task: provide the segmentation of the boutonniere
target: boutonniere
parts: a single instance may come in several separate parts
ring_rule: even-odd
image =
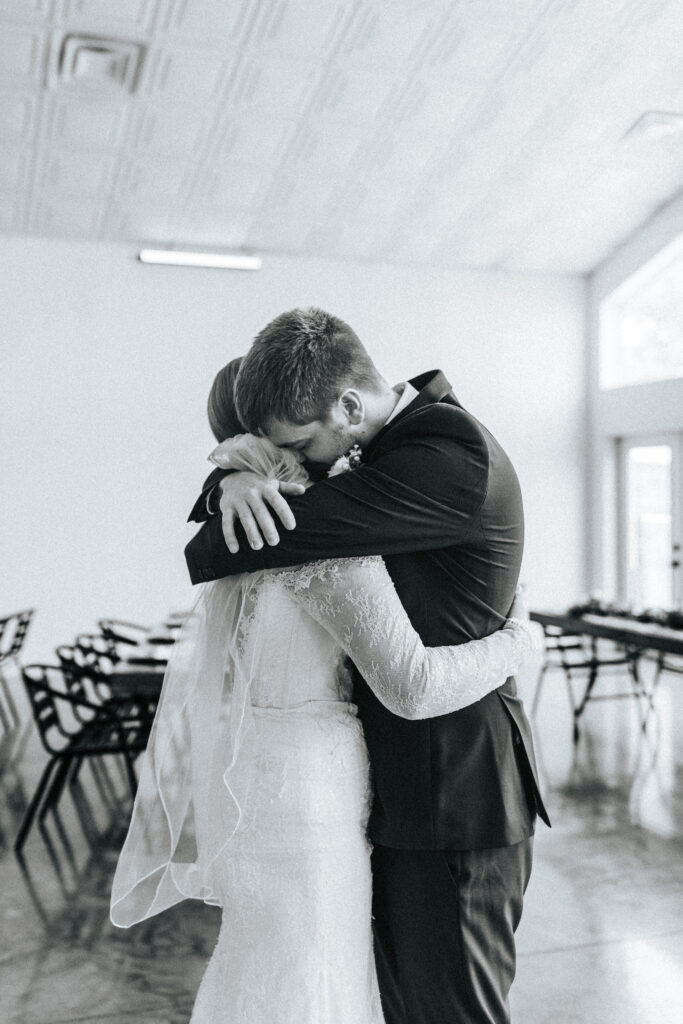
[[[358,444],[355,444],[350,450],[335,461],[329,470],[327,476],[332,477],[337,475],[357,468],[362,462],[362,450]]]

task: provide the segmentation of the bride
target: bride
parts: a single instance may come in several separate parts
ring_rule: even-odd
[[[383,1020],[372,949],[370,849],[365,834],[370,798],[369,767],[362,729],[351,696],[344,658],[350,656],[380,701],[395,714],[411,720],[448,714],[481,699],[513,673],[534,647],[533,635],[514,604],[504,628],[486,638],[450,647],[425,648],[409,621],[380,556],[310,563],[293,569],[261,571],[205,584],[173,649],[146,755],[128,834],[118,862],[111,895],[111,921],[126,928],[189,897],[223,907],[219,939],[199,989],[190,1024],[381,1024]],[[224,468],[249,470],[287,481],[308,484],[308,477],[296,454],[244,433],[221,442],[210,458]],[[224,420],[235,421],[229,398]]]

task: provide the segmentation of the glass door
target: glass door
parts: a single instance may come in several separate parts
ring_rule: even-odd
[[[683,502],[681,498],[681,455],[683,448],[679,434],[653,438],[632,438],[621,442],[620,560],[620,590],[625,601],[637,611],[647,608],[672,609],[681,605],[681,519]]]

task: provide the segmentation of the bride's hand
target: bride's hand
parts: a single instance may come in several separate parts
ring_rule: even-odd
[[[277,545],[280,538],[271,511],[275,513],[284,527],[289,530],[294,529],[296,524],[294,516],[283,494],[294,495],[304,494],[305,489],[302,484],[289,483],[272,478],[267,478],[245,470],[227,476],[219,484],[221,491],[220,505],[224,538],[230,552],[235,553],[240,549],[235,532],[235,518],[239,519],[252,549],[262,549],[264,540],[271,546]]]

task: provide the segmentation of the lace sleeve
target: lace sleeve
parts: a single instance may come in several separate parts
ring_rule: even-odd
[[[426,648],[410,623],[382,559],[377,556],[316,562],[296,568],[274,572],[302,607],[331,634],[352,659],[374,693],[386,708],[400,717],[415,720],[451,713],[476,702],[503,683],[538,645],[535,633],[529,623],[509,618],[503,628],[485,638],[458,645]]]

